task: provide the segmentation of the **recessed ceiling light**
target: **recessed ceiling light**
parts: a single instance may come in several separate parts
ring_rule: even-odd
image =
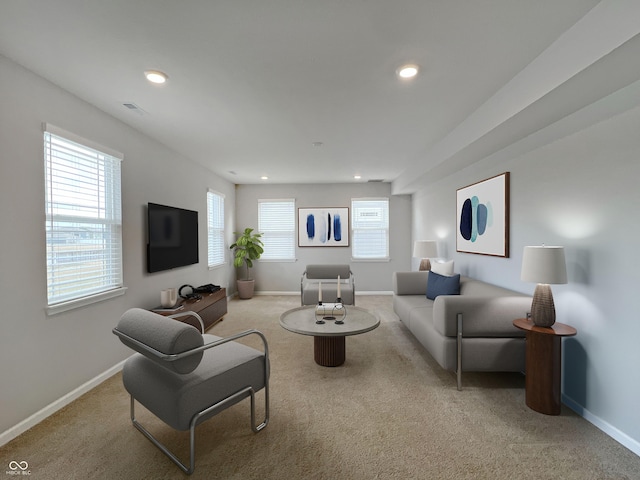
[[[407,64],[400,67],[397,71],[397,75],[402,78],[407,79],[415,77],[419,73],[419,69],[418,65],[414,64]]]
[[[362,178],[361,175],[354,175],[354,179],[358,180]]]
[[[158,71],[151,70],[149,71],[145,71],[145,77],[146,77],[148,81],[153,82],[151,83],[161,84],[165,83],[168,78],[168,77],[165,73]]]
[[[264,180],[268,180],[269,177],[267,176],[261,176],[261,179]]]

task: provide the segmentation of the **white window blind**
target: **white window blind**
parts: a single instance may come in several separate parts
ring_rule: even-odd
[[[280,200],[258,200],[258,231],[263,234],[261,239],[264,244],[264,252],[261,257],[261,260],[295,260],[295,199],[282,199]]]
[[[122,154],[97,147],[89,142],[49,125],[45,125],[44,142],[46,213],[46,245],[48,305],[52,306],[121,288],[123,284],[122,263],[121,170]]]
[[[225,196],[212,190],[208,190],[207,195],[208,219],[208,267],[214,267],[224,264],[225,258],[224,235],[224,227],[225,223],[224,214],[224,204]]]
[[[352,251],[352,257],[355,259],[389,259],[389,200],[386,198],[379,199],[352,199],[352,238],[353,242]]]

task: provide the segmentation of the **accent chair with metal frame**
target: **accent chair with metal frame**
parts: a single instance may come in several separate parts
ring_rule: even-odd
[[[267,340],[259,330],[249,330],[224,338],[201,333],[191,325],[142,309],[134,308],[125,312],[113,333],[118,336],[123,343],[137,352],[125,362],[122,373],[124,386],[130,395],[130,412],[133,425],[188,475],[194,472],[195,466],[195,426],[250,396],[251,408],[251,428],[256,433],[266,427],[269,419],[269,390],[268,385],[270,369]],[[173,429],[190,432],[190,464],[186,466],[135,419],[135,404],[136,400]],[[256,426],[255,393],[264,389],[264,420]],[[262,340],[263,352],[234,341],[249,335],[256,335]],[[181,312],[178,316],[193,315],[202,323],[196,312]]]
[[[319,300],[319,291],[321,287],[323,301],[331,303],[336,302],[337,296],[337,284],[338,276],[340,279],[340,297],[344,305],[355,305],[355,278],[348,264],[319,264],[315,265],[307,265],[301,277],[301,305],[316,305]]]

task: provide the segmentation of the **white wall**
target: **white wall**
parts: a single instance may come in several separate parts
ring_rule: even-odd
[[[206,191],[209,186],[226,195],[226,221],[230,242],[234,228],[235,193],[233,185],[48,82],[0,55],[0,302],[2,306],[0,325],[0,434],[126,358],[130,353],[111,332],[123,311],[134,306],[150,308],[159,304],[159,293],[162,288],[191,284],[215,283],[227,286],[236,273],[229,265],[209,272],[206,262]],[[46,285],[44,205],[43,122],[47,122],[124,153],[122,173],[124,268],[125,295],[80,309],[52,316],[45,315]],[[155,274],[146,273],[145,205],[150,201],[199,211],[200,264]]]
[[[320,207],[351,207],[351,198],[388,197],[390,201],[390,262],[374,262],[352,261],[351,256],[351,245],[347,247],[296,247],[296,262],[271,262],[259,261],[254,264],[251,274],[256,280],[256,292],[300,292],[300,278],[307,264],[322,263],[350,264],[356,280],[356,291],[383,292],[390,292],[392,272],[398,270],[408,270],[410,266],[411,197],[406,195],[391,196],[390,184],[378,183],[360,183],[362,184],[304,185],[238,185],[236,191],[236,220],[239,230],[249,226],[258,230],[258,213],[257,200],[262,199],[295,198],[297,208]]]
[[[498,165],[485,163],[458,173],[426,188],[414,195],[413,237],[441,236],[441,246],[455,262],[456,270],[465,274],[527,293],[532,293],[535,286],[520,281],[522,250],[525,245],[556,244],[566,246],[569,284],[553,286],[558,321],[577,327],[578,335],[564,341],[563,393],[565,401],[591,421],[640,455],[640,418],[637,405],[640,394],[637,367],[640,363],[640,296],[638,292],[640,280],[638,240],[640,236],[638,209],[640,205],[640,135],[640,107],[623,114]],[[507,259],[460,253],[456,253],[455,234],[455,189],[506,171],[511,171],[511,257]]]

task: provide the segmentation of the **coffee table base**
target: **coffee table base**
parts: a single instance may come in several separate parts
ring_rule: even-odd
[[[329,367],[336,367],[342,365],[345,361],[346,355],[345,340],[345,336],[314,336],[314,360],[319,365]]]

